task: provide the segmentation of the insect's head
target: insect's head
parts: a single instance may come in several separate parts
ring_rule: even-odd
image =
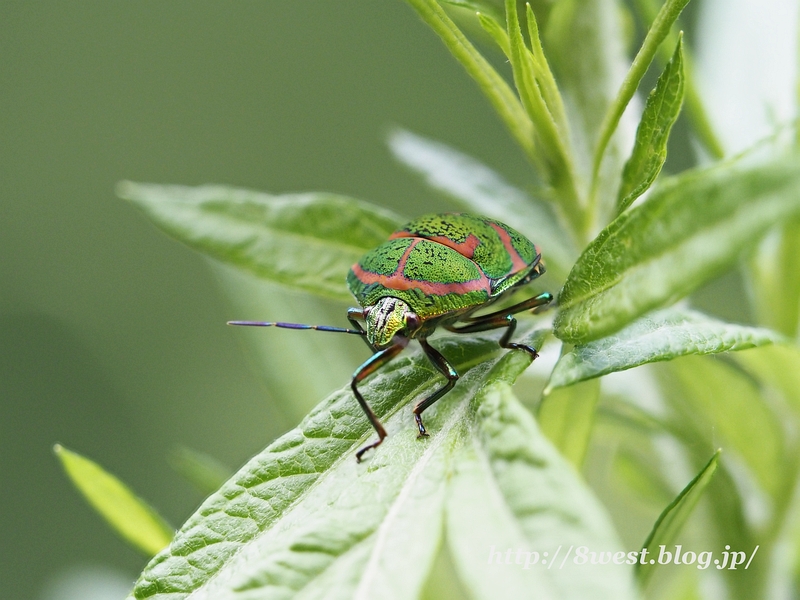
[[[369,343],[379,348],[383,348],[389,346],[395,336],[399,334],[406,338],[412,337],[419,328],[421,323],[419,318],[411,309],[408,304],[394,297],[384,297],[377,301],[374,306],[368,307],[364,310],[366,325],[366,336]]]

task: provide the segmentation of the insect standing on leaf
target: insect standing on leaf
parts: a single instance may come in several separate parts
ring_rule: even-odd
[[[450,213],[423,216],[413,220],[391,235],[389,240],[364,255],[349,271],[346,284],[362,308],[349,308],[347,316],[354,329],[275,322],[230,321],[231,325],[271,326],[294,329],[309,329],[361,335],[373,353],[354,373],[351,383],[353,393],[378,435],[378,440],[358,450],[356,457],[359,462],[366,451],[378,446],[387,435],[384,427],[358,389],[358,384],[395,357],[413,340],[417,340],[433,365],[448,380],[443,386],[416,404],[413,411],[420,437],[428,435],[422,420],[422,413],[456,385],[459,374],[443,355],[430,345],[427,339],[438,326],[455,333],[471,333],[506,328],[498,343],[502,348],[526,350],[535,359],[538,355],[535,348],[510,341],[516,327],[515,314],[547,305],[552,299],[551,293],[543,293],[503,309],[475,317],[474,313],[508,295],[546,272],[538,248],[518,232],[498,221],[468,214]]]

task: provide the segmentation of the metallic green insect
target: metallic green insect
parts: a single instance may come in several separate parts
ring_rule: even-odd
[[[413,220],[391,235],[389,240],[364,255],[351,269],[347,277],[347,285],[361,307],[348,309],[348,319],[355,329],[276,322],[230,321],[232,325],[272,326],[295,329],[311,329],[361,335],[374,354],[354,372],[351,383],[353,393],[378,435],[378,440],[360,449],[356,454],[358,462],[367,450],[377,447],[387,435],[384,427],[358,389],[357,384],[394,358],[413,340],[417,340],[433,366],[447,378],[445,385],[415,405],[413,411],[420,437],[428,435],[420,415],[454,386],[459,376],[453,365],[426,340],[438,326],[456,333],[471,333],[506,328],[498,343],[502,348],[527,350],[535,359],[538,355],[535,348],[509,341],[516,328],[515,314],[546,305],[552,301],[551,293],[543,293],[504,309],[478,316],[474,313],[508,295],[546,272],[538,248],[526,238],[505,224],[484,217],[455,213],[423,216]]]

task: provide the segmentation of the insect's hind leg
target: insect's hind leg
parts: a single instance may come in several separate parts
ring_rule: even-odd
[[[370,406],[366,401],[358,389],[357,384],[391,360],[401,352],[405,346],[404,344],[395,344],[377,352],[368,359],[357,369],[352,378],[351,383],[351,388],[360,406],[366,415],[378,435],[378,440],[360,449],[356,453],[356,458],[359,463],[362,457],[365,452],[380,445],[387,435],[384,427]]]
[[[509,349],[519,349],[527,351],[535,359],[539,356],[536,349],[528,345],[509,342],[517,326],[517,322],[513,315],[525,311],[549,304],[553,298],[552,294],[546,292],[505,309],[484,315],[467,319],[464,325],[458,326],[447,326],[448,330],[457,333],[475,333],[504,327],[507,329],[499,341],[501,347]]]
[[[426,355],[434,366],[447,378],[447,383],[441,388],[415,405],[413,412],[419,431],[419,437],[424,437],[429,436],[422,421],[421,413],[454,387],[459,377],[459,375],[452,365],[448,362],[446,358],[429,344],[426,339],[420,337],[419,341]]]

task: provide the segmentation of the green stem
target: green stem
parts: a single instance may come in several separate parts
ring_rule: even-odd
[[[683,54],[685,81],[685,101],[686,111],[698,140],[712,157],[718,160],[723,158],[725,154],[724,148],[716,134],[697,88],[694,77],[694,62],[690,48],[684,44]],[[634,4],[640,19],[646,26],[656,19],[658,11],[657,6],[652,0],[636,0]],[[677,42],[676,35],[670,35],[666,44],[661,46],[661,59],[665,65],[671,58],[670,47],[674,47]]]
[[[533,125],[516,95],[505,81],[473,46],[435,0],[406,0],[419,15],[439,36],[448,49],[467,71],[487,97],[513,136],[531,160],[536,162],[536,155],[533,142]]]

